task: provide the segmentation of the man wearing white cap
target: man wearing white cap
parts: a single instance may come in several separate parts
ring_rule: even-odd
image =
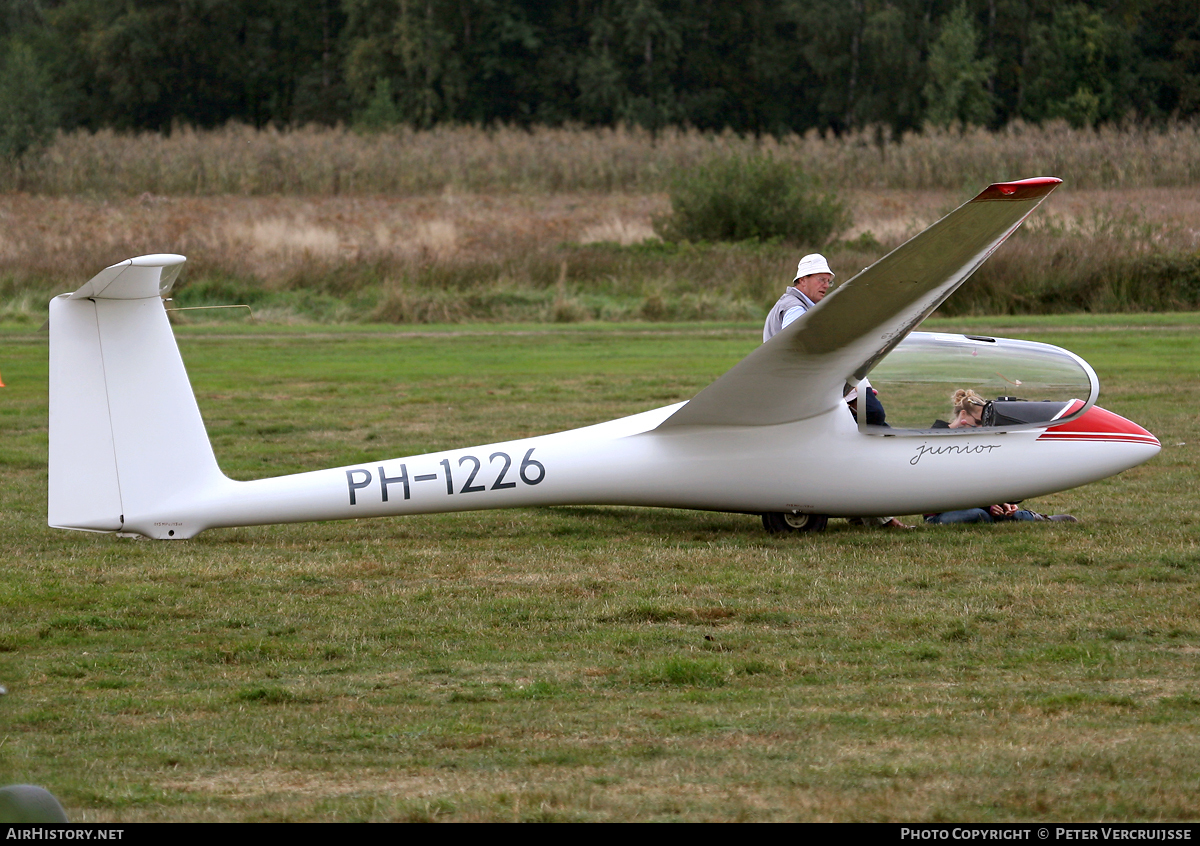
[[[763,339],[764,343],[826,296],[834,276],[825,257],[819,254],[804,255],[798,264],[795,278],[768,314],[764,327]]]
[[[827,293],[834,276],[825,257],[819,254],[807,254],[798,262],[795,278],[769,312],[764,325],[763,339],[764,343],[823,299]],[[865,402],[868,423],[875,425],[887,425],[884,410],[867,382]],[[854,518],[859,522],[891,528],[911,528],[893,517],[879,518]],[[857,389],[845,397],[857,419]]]

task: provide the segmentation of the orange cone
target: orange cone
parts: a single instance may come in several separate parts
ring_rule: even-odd
[[[3,382],[1,377],[0,380],[0,388],[6,387],[5,386]]]

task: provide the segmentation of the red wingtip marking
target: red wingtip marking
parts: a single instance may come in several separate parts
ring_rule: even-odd
[[[1055,189],[1063,181],[1055,177],[1036,177],[1010,182],[993,184],[980,193],[974,200],[1031,200],[1043,197]]]

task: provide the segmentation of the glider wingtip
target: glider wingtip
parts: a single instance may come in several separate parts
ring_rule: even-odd
[[[185,263],[187,259],[185,256],[178,254],[150,254],[137,257],[127,260],[132,266],[139,267],[171,267]]]
[[[973,201],[996,200],[1030,200],[1043,198],[1063,182],[1061,178],[1046,176],[992,184],[983,190]]]

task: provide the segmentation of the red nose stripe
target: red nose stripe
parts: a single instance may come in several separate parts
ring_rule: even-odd
[[[1070,422],[1048,429],[1039,436],[1038,440],[1047,440],[1100,441],[1126,443],[1136,443],[1160,446],[1158,439],[1146,430],[1129,420],[1099,407],[1095,406],[1082,416]],[[1066,412],[1071,413],[1073,407]]]

